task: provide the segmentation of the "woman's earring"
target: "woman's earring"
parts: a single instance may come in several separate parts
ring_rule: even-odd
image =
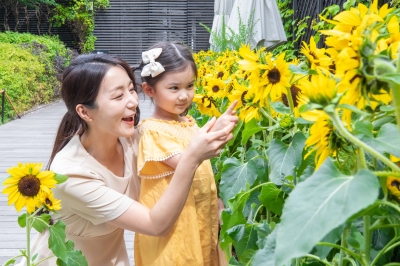
[[[90,117],[90,120],[88,121],[93,121]]]

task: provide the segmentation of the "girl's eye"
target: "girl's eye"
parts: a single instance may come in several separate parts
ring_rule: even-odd
[[[172,90],[176,90],[180,89],[176,86],[169,88]]]
[[[136,92],[134,87],[128,90],[132,93],[135,92]]]
[[[190,89],[194,88],[194,84],[189,84],[187,88]]]
[[[116,97],[113,99],[122,99],[123,95],[124,94],[121,94]]]

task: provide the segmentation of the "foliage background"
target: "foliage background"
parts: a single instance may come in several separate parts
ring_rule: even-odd
[[[5,89],[11,100],[19,113],[26,111],[37,105],[48,103],[58,98],[60,90],[59,78],[65,66],[69,64],[69,61],[74,54],[71,50],[66,48],[64,44],[55,36],[38,36],[26,33],[5,32],[0,34],[0,89]],[[11,106],[6,99],[5,102],[5,121],[16,116]]]

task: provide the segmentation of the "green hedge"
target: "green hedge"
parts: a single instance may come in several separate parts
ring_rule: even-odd
[[[11,100],[16,108],[18,113],[22,113],[30,109],[35,106],[51,102],[59,97],[60,85],[59,78],[65,66],[69,64],[69,61],[73,54],[71,50],[67,49],[63,43],[56,37],[52,36],[38,36],[27,33],[4,32],[0,34],[0,90],[5,89]],[[17,116],[6,99],[5,112],[5,116],[6,120]]]

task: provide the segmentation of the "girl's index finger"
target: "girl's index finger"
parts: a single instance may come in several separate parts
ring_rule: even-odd
[[[234,108],[235,108],[238,102],[238,100],[235,100],[228,108],[225,112],[225,113],[229,114],[233,114],[231,113],[234,112]]]

